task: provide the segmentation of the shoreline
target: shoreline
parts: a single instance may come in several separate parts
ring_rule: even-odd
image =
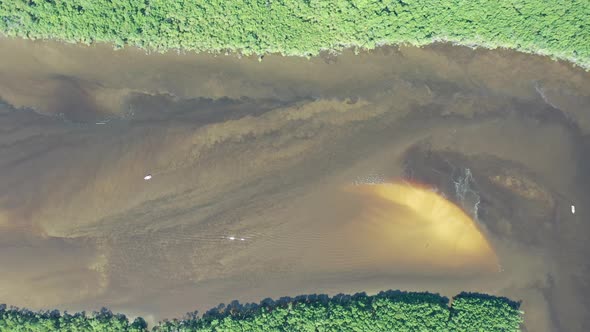
[[[95,45],[111,46],[115,51],[127,48],[131,48],[144,51],[146,55],[155,54],[165,54],[170,52],[180,54],[209,54],[215,56],[234,56],[238,58],[254,56],[259,58],[260,62],[266,55],[277,55],[283,57],[297,57],[310,59],[313,57],[321,57],[321,54],[338,55],[347,50],[352,50],[356,56],[363,52],[372,51],[380,48],[393,47],[414,47],[419,48],[436,45],[448,45],[454,47],[465,47],[474,50],[478,49],[511,51],[532,56],[545,57],[556,62],[562,61],[572,65],[585,71],[590,73],[590,59],[586,60],[553,54],[549,51],[545,50],[533,50],[514,48],[509,46],[486,43],[464,41],[442,38],[438,38],[426,43],[416,43],[404,42],[392,43],[384,42],[376,43],[374,47],[368,48],[355,44],[342,44],[332,48],[323,48],[316,51],[303,52],[299,53],[289,53],[272,50],[267,50],[265,53],[245,52],[241,49],[234,48],[202,50],[194,49],[180,49],[176,48],[160,49],[152,49],[144,47],[140,45],[128,44],[120,46],[111,41],[104,41],[96,40],[89,43],[80,41],[71,41],[58,38],[33,38],[17,36],[10,36],[0,32],[0,38],[17,39],[28,41],[33,41],[52,42],[80,46],[85,46],[89,47]]]
[[[495,2],[484,0],[460,1],[411,0],[386,2],[361,0],[323,1],[286,1],[250,0],[242,2],[223,1],[206,1],[196,4],[187,0],[134,1],[122,0],[115,3],[105,0],[82,3],[76,0],[65,0],[56,2],[16,0],[0,3],[0,34],[31,39],[48,39],[88,44],[99,42],[112,44],[116,48],[131,46],[157,52],[180,50],[201,53],[222,53],[229,52],[260,57],[269,54],[309,57],[332,51],[336,52],[347,48],[371,50],[381,45],[411,45],[419,47],[443,41],[468,47],[503,48],[565,60],[590,71],[590,3],[574,1],[562,3],[524,0],[517,3]]]

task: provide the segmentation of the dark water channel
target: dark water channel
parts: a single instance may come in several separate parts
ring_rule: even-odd
[[[384,289],[432,291],[451,296],[463,290],[484,292],[523,301],[527,331],[590,331],[589,224],[590,188],[590,73],[565,63],[504,50],[492,51],[439,45],[423,48],[387,47],[355,55],[350,51],[310,59],[267,56],[263,59],[187,54],[149,54],[133,49],[114,51],[107,46],[80,46],[0,38],[0,301],[33,309],[95,310],[102,306],[153,321],[238,300],[244,302],[305,293],[373,292]],[[399,206],[349,192],[346,188],[378,183],[409,183],[436,191],[437,195],[463,209],[493,251],[473,260],[457,246],[468,234],[433,235],[425,230],[410,243],[403,230],[414,229],[417,218]],[[447,221],[429,215],[428,231]],[[435,261],[426,259],[440,253]]]

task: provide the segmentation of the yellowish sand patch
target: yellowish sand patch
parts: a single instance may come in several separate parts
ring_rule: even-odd
[[[484,272],[495,272],[499,270],[498,259],[492,247],[476,223],[463,210],[434,191],[430,189],[407,183],[388,183],[384,184],[351,186],[346,189],[361,197],[364,203],[362,210],[356,218],[345,226],[352,242],[359,242],[353,246],[375,257],[383,257],[384,261],[393,264],[412,267],[412,270],[433,270],[454,272],[461,271]]]

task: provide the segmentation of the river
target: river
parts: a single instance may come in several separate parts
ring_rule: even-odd
[[[108,45],[86,46],[2,38],[0,48],[0,302],[37,309],[97,310],[102,306],[153,322],[236,300],[244,302],[310,293],[371,292],[388,289],[430,291],[452,296],[462,291],[478,291],[522,301],[526,331],[590,331],[589,235],[590,231],[590,74],[567,63],[505,50],[474,49],[438,44],[427,47],[384,47],[356,55],[350,50],[308,59],[269,55],[262,58],[179,53],[151,54],[132,48],[114,50]],[[398,185],[396,192],[379,191],[390,182]]]

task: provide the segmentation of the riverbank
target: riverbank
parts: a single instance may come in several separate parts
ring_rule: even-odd
[[[411,291],[429,290],[451,298],[463,290],[521,299],[527,331],[589,331],[588,289],[581,278],[588,269],[588,197],[587,135],[590,131],[590,74],[565,63],[516,52],[435,45],[424,47],[385,47],[356,56],[348,49],[338,56],[304,58],[269,55],[259,64],[255,57],[213,56],[204,53],[150,54],[130,46],[118,51],[103,43],[90,46],[0,37],[0,94],[6,105],[0,105],[0,189],[0,219],[5,221],[0,238],[0,266],[8,267],[0,277],[2,301],[34,310],[58,308],[71,312],[96,310],[102,306],[145,319],[152,325],[165,318],[180,317],[189,309],[202,311],[237,298],[243,303],[292,294],[376,292],[393,287]],[[486,236],[497,250],[503,272],[471,276],[456,270],[445,276],[435,265],[416,271],[400,265],[407,256],[434,257],[441,249],[425,240],[419,252],[404,250],[401,255],[372,255],[351,248],[343,232],[348,216],[379,207],[370,200],[351,200],[338,191],[344,185],[381,179],[399,179],[411,170],[424,181],[438,170],[445,174],[432,180],[454,180],[441,164],[429,155],[470,170],[481,189],[480,221],[490,228]],[[548,204],[488,182],[496,177],[514,176],[557,198]],[[374,250],[394,243],[363,237]],[[432,148],[407,155],[408,147],[428,147]],[[452,181],[445,193],[446,197],[456,197]],[[42,232],[52,235],[46,239],[35,235]],[[149,182],[142,179],[148,173],[154,176]],[[95,124],[113,118],[105,125]]]
[[[464,331],[470,329],[490,331],[520,331],[523,312],[519,310],[520,304],[507,298],[471,293],[462,293],[454,297],[450,306],[448,298],[427,292],[415,293],[389,290],[372,296],[361,293],[350,295],[340,294],[330,298],[326,295],[302,295],[294,298],[284,297],[278,300],[266,299],[257,304],[252,303],[244,305],[235,300],[227,306],[221,304],[199,317],[197,312],[187,314],[184,318],[163,321],[149,330],[144,319],[138,316],[131,324],[125,315],[113,313],[105,308],[90,315],[83,312],[72,315],[67,313],[60,315],[59,311],[33,312],[26,309],[8,308],[4,305],[0,305],[0,331],[12,331],[24,328],[29,331],[72,330],[112,331],[123,332],[169,332],[176,331],[197,332],[220,331],[293,331],[316,330],[335,331],[350,330],[367,332],[389,330]]]
[[[178,50],[220,53],[237,52],[245,55],[279,53],[284,55],[313,56],[323,51],[338,51],[344,48],[373,49],[381,45],[408,45],[421,46],[442,41],[460,45],[490,48],[507,48],[569,61],[590,70],[590,3],[586,1],[548,2],[536,0],[524,0],[516,4],[483,0],[444,2],[429,0],[382,2],[356,1],[282,1],[262,0],[238,2],[218,1],[203,2],[196,5],[186,0],[144,1],[121,0],[115,3],[108,0],[85,2],[66,0],[57,2],[18,0],[0,3],[0,32],[5,35],[35,39],[54,39],[62,41],[88,44],[96,42],[114,43],[115,47],[135,46],[152,51]]]

